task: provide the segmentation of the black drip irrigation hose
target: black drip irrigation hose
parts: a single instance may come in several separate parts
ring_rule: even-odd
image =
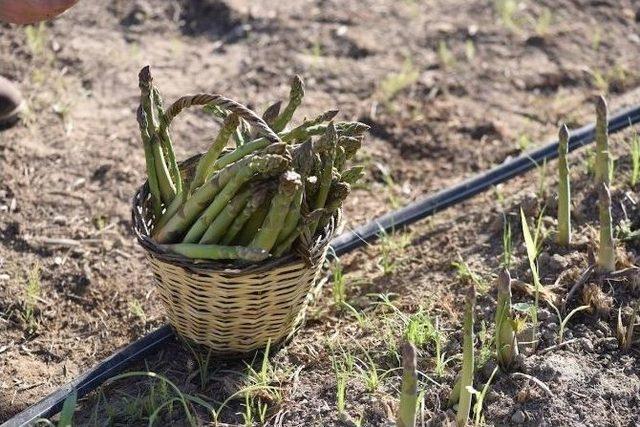
[[[543,162],[557,157],[558,142],[554,141],[539,149],[526,153],[449,188],[411,203],[403,208],[386,214],[366,224],[344,233],[332,240],[330,246],[333,253],[338,256],[362,246],[376,239],[382,231],[388,232],[400,229],[444,209],[466,200],[491,187],[509,180],[534,168]],[[122,372],[130,364],[142,359],[155,352],[163,345],[173,338],[173,332],[169,325],[165,325],[125,347],[72,381],[6,422],[1,427],[28,425],[40,418],[51,417],[60,411],[65,399],[76,389],[78,397],[82,397],[99,386],[108,379]],[[620,131],[640,121],[640,106],[634,106],[619,112],[612,117],[608,124],[609,133]],[[590,124],[571,132],[569,140],[569,152],[593,142],[595,135],[595,124]]]

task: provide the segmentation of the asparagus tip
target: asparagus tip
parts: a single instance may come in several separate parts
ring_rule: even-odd
[[[152,81],[152,78],[149,65],[146,65],[140,70],[139,75],[139,84],[140,88],[148,88]]]
[[[606,100],[603,95],[599,95],[596,100],[596,111],[599,116],[603,116],[607,114],[608,110],[607,104]]]
[[[510,292],[510,288],[511,278],[509,271],[507,269],[503,269],[499,274],[497,282],[498,286],[498,293],[499,293],[506,292],[504,293]]]
[[[569,130],[566,124],[565,123],[561,123],[563,124],[560,127],[559,134],[559,138],[561,142],[563,142],[568,141],[569,137]]]
[[[301,77],[299,75],[295,75],[292,79],[290,97],[300,103],[304,95],[304,84]]]

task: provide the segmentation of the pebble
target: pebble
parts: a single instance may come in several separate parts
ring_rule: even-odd
[[[546,329],[550,330],[555,331],[558,329],[558,325],[556,323],[552,322],[545,324]]]
[[[540,321],[544,321],[548,320],[551,314],[549,311],[549,310],[544,309],[540,309],[538,312],[538,318]]]
[[[574,338],[574,335],[572,331],[570,330],[566,330],[564,333],[564,339],[567,340]]]
[[[594,351],[594,346],[592,341],[586,338],[584,338],[581,340],[583,348],[585,351],[586,352],[590,352],[590,353]]]
[[[518,410],[512,415],[511,420],[514,424],[522,424],[526,421],[526,417],[525,413],[521,410]]]

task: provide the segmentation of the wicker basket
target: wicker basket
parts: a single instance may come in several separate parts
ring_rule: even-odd
[[[175,254],[165,252],[149,237],[153,220],[149,200],[149,190],[147,183],[139,189],[134,198],[132,212],[133,228],[139,242],[144,249],[153,272],[158,291],[171,323],[181,337],[207,347],[217,354],[238,355],[265,347],[269,341],[274,346],[283,343],[292,337],[303,321],[306,309],[321,271],[329,243],[339,220],[338,214],[308,248],[303,256],[293,254],[241,268],[219,262],[197,261]],[[182,172],[194,167],[199,155],[181,163]]]

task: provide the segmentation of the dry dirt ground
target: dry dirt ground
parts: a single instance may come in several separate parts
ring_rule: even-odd
[[[21,125],[0,133],[0,421],[9,418],[119,348],[164,322],[141,251],[130,232],[130,198],[144,179],[144,162],[134,116],[137,101],[137,71],[149,63],[166,100],[197,91],[221,92],[261,110],[272,100],[285,97],[291,74],[303,75],[308,89],[302,113],[311,114],[338,106],[343,119],[360,119],[373,127],[359,160],[368,168],[365,184],[355,192],[346,209],[347,227],[354,226],[426,193],[458,181],[550,138],[561,120],[572,126],[591,121],[593,94],[607,92],[612,110],[639,102],[638,7],[631,2],[597,1],[351,1],[251,2],[238,0],[82,2],[61,18],[39,27],[0,26],[0,73],[18,82],[30,105]],[[380,425],[393,419],[398,372],[387,373],[377,391],[368,391],[357,367],[347,383],[347,420],[336,411],[336,381],[330,355],[342,348],[367,362],[366,352],[383,371],[398,366],[387,346],[402,334],[398,319],[370,294],[394,293],[397,307],[409,315],[422,306],[447,334],[446,354],[458,354],[460,301],[466,285],[451,264],[461,254],[484,283],[491,283],[500,263],[502,211],[513,219],[514,277],[528,281],[517,219],[518,204],[539,188],[537,171],[413,228],[410,235],[344,257],[348,302],[374,320],[358,322],[349,312],[335,310],[327,289],[297,340],[273,360],[286,373],[278,376],[285,397],[269,405],[269,414],[283,414],[283,425],[329,425],[362,420],[363,425]],[[553,399],[529,382],[499,375],[486,403],[486,423],[506,426],[520,421],[535,425],[635,425],[640,384],[636,353],[621,355],[615,348],[615,309],[601,319],[583,313],[573,317],[570,330],[580,345],[529,357],[522,369],[549,385]],[[238,386],[221,374],[202,384],[196,379],[193,356],[177,344],[158,357],[147,364],[191,393],[208,393],[213,400]],[[433,374],[433,347],[426,346],[421,354],[421,367],[437,384],[425,382],[424,418],[439,420],[459,361],[450,362],[441,376]],[[83,401],[79,417],[86,422],[140,423],[146,413],[126,410],[116,390]],[[173,131],[180,158],[204,149],[212,130],[198,113],[180,119]],[[544,284],[554,283],[558,270],[586,268],[585,248],[553,258],[555,247],[540,261]],[[575,202],[583,214],[576,218],[582,240],[593,237],[593,216],[585,174],[587,157],[574,157],[584,188]],[[633,227],[638,225],[636,201],[638,188],[624,187],[629,160],[621,162],[616,200],[624,202]],[[493,291],[480,298],[479,307],[490,332]],[[635,294],[603,286],[619,306],[627,306]],[[236,423],[244,402],[235,402],[224,416]],[[617,153],[624,154],[631,133],[615,140]],[[633,264],[638,248],[633,242],[625,246],[627,261]],[[378,266],[382,258],[392,269],[383,275]],[[483,384],[488,376],[482,369],[476,379]],[[546,322],[559,326],[551,310]],[[544,345],[553,344],[552,327]],[[616,221],[625,218],[618,208]]]

